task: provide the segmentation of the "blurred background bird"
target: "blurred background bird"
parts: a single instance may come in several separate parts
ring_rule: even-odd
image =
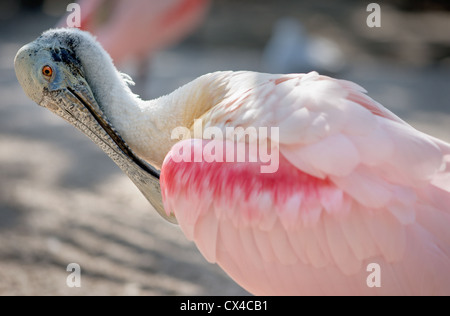
[[[123,66],[131,63],[139,83],[136,89],[139,93],[145,94],[144,87],[148,79],[149,62],[156,53],[179,42],[192,33],[203,21],[210,5],[210,0],[167,0],[163,1],[155,0],[78,0],[81,10],[81,24],[79,28],[93,33],[106,50],[110,54],[116,65]],[[67,18],[65,15],[56,26],[67,27]]]
[[[210,2],[209,0],[167,0],[163,1],[153,0],[118,0],[114,1],[100,0],[79,0],[79,4],[81,8],[81,23],[80,28],[94,34],[102,45],[110,54],[116,64],[121,64],[130,59],[144,60],[152,57],[154,53],[178,42],[195,30],[202,22],[208,10]],[[58,25],[65,26],[67,25],[65,16]]]

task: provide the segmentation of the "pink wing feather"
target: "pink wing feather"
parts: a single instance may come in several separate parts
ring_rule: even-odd
[[[212,141],[224,147],[229,141],[213,140],[187,140],[176,144],[165,160],[161,174],[161,185],[166,211],[174,213],[185,235],[194,242],[208,261],[219,264],[233,279],[250,292],[261,295],[297,295],[450,294],[450,206],[449,145],[417,131],[364,94],[364,90],[354,83],[336,80],[316,74],[276,76],[264,75],[263,79],[247,80],[255,73],[237,73],[229,80],[231,86],[239,85],[240,96],[232,94],[204,117],[205,123],[224,129],[228,126],[279,126],[280,139],[271,143],[280,150],[279,170],[272,174],[259,173],[262,163],[202,162],[175,162],[174,153],[187,148],[204,156],[203,148]],[[366,280],[370,273],[366,269],[370,263],[378,263],[381,269],[381,287],[368,287]]]

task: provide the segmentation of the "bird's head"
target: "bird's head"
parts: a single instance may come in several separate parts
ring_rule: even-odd
[[[72,108],[68,109],[68,103],[67,96],[70,99],[82,97],[90,97],[92,105],[96,107],[96,112],[101,113],[90,86],[87,81],[85,69],[87,65],[81,61],[80,49],[87,49],[92,53],[106,55],[99,45],[88,33],[72,29],[54,29],[46,32],[34,41],[22,47],[16,55],[14,63],[17,77],[25,92],[31,99],[40,105],[47,108],[67,120],[69,112],[71,117],[77,117],[88,109],[75,102],[71,102]],[[83,95],[78,95],[76,91],[81,91]]]
[[[109,107],[108,100],[117,96],[131,94],[128,85],[128,79],[116,70],[109,55],[89,33],[75,29],[54,29],[46,32],[34,41],[22,47],[18,52],[15,58],[15,69],[18,80],[26,93],[33,101],[55,113],[79,129],[89,137],[104,151],[111,157],[114,161],[132,180],[160,214],[171,222],[175,222],[174,218],[167,216],[162,205],[159,183],[159,171],[136,155],[134,153],[116,130],[103,111]]]

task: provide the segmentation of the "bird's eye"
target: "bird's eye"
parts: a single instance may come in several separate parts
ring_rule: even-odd
[[[51,77],[53,73],[53,69],[49,66],[47,65],[42,68],[42,74],[47,78],[51,78]]]

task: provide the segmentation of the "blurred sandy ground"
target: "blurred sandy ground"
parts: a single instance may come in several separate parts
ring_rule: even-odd
[[[2,1],[0,9],[0,295],[236,295],[247,294],[217,267],[206,262],[192,244],[187,241],[176,227],[166,223],[156,215],[135,187],[101,151],[83,135],[45,109],[40,108],[25,96],[15,77],[12,61],[17,50],[54,24],[65,12],[65,2],[46,0],[44,5],[33,5],[33,1]],[[152,98],[167,93],[200,75],[217,70],[262,70],[261,53],[271,34],[273,25],[279,18],[289,16],[301,21],[310,34],[324,36],[335,40],[349,61],[346,68],[335,76],[355,81],[366,88],[370,95],[420,130],[450,141],[450,12],[443,10],[437,1],[422,5],[409,1],[389,1],[390,5],[380,2],[382,9],[382,28],[373,30],[366,26],[366,3],[359,1],[308,1],[216,0],[208,18],[198,32],[175,48],[159,53],[149,68],[150,81],[137,92]],[[82,288],[74,289],[66,287],[67,265],[73,262],[80,264],[82,269]]]

